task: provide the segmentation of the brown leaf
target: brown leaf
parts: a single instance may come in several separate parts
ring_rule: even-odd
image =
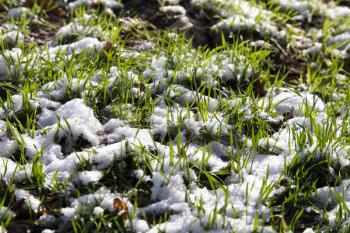
[[[39,208],[37,213],[39,217],[40,216],[47,216],[49,213],[48,209],[44,206],[40,206],[40,208]]]
[[[128,209],[127,204],[125,201],[119,198],[115,198],[113,202],[114,209],[119,213],[122,213],[124,217],[124,218],[126,221],[129,217]]]

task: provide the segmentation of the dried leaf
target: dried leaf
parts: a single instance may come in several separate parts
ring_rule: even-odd
[[[40,208],[39,208],[37,213],[39,217],[40,216],[47,216],[49,213],[48,209],[44,206],[40,206]]]
[[[115,198],[113,202],[114,209],[119,213],[123,214],[125,220],[127,220],[129,217],[128,209],[127,204],[125,201],[119,198]]]

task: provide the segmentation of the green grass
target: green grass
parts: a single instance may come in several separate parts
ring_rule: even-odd
[[[46,228],[58,229],[62,232],[135,232],[134,228],[123,215],[107,209],[100,215],[92,214],[94,206],[81,204],[75,217],[65,222],[61,218],[60,209],[71,206],[71,199],[94,193],[104,187],[130,201],[134,209],[128,213],[128,219],[145,219],[151,228],[170,221],[178,214],[176,207],[158,211],[138,211],[160,201],[162,197],[152,198],[155,176],[163,177],[160,189],[169,193],[177,192],[176,184],[183,188],[184,201],[204,230],[237,229],[229,221],[239,219],[248,224],[248,216],[253,216],[250,224],[253,232],[262,232],[269,227],[278,232],[301,232],[310,226],[317,232],[326,231],[347,232],[349,227],[344,224],[349,217],[348,188],[336,190],[350,178],[348,169],[350,138],[350,85],[348,60],[335,56],[333,51],[342,45],[327,46],[327,39],[350,28],[346,27],[348,19],[331,20],[321,17],[320,12],[311,12],[314,18],[320,17],[316,25],[308,25],[305,30],[316,28],[323,32],[322,37],[312,39],[323,44],[321,50],[317,55],[306,55],[297,49],[286,50],[297,34],[291,28],[284,40],[277,41],[288,53],[286,57],[277,49],[252,47],[249,43],[259,38],[253,33],[240,37],[239,32],[228,37],[223,34],[216,38],[220,43],[214,48],[207,46],[194,47],[188,34],[169,29],[158,30],[140,26],[132,20],[146,23],[139,18],[125,18],[123,14],[113,17],[98,9],[94,10],[82,8],[70,14],[70,18],[59,25],[67,24],[75,18],[80,24],[93,29],[89,35],[111,43],[113,48],[96,51],[84,51],[67,56],[63,51],[51,58],[48,45],[39,45],[36,41],[21,43],[22,55],[17,59],[4,59],[15,70],[10,80],[0,82],[0,119],[6,123],[0,142],[12,140],[18,145],[14,153],[0,155],[9,158],[18,165],[12,179],[5,179],[6,165],[1,173],[0,211],[4,205],[16,213],[15,218],[4,214],[0,216],[1,227],[15,233],[23,230],[40,231]],[[114,142],[127,141],[125,156],[115,155],[98,182],[84,185],[75,180],[78,172],[93,170],[99,165],[88,158],[80,158],[73,172],[63,180],[59,171],[54,172],[51,184],[47,184],[46,165],[42,158],[47,147],[37,148],[34,156],[29,156],[25,137],[34,138],[50,131],[38,123],[46,110],[56,110],[40,106],[37,97],[44,96],[63,105],[74,98],[81,98],[93,111],[96,118],[103,124],[114,118],[122,121],[127,127],[139,129],[136,140],[144,128],[150,132],[152,140],[147,146],[122,137]],[[281,103],[260,103],[266,94],[283,87],[288,87],[299,93],[305,90],[318,95],[326,104],[324,119],[315,106],[303,105],[305,117],[294,124],[287,123],[288,115],[279,114],[274,108]],[[72,126],[66,118],[58,122],[55,144],[62,146],[62,158],[85,151],[91,157],[95,149],[84,139],[73,140]],[[294,17],[297,12],[281,10],[274,2],[250,1],[252,5],[269,11],[278,28],[283,28],[287,23],[298,29],[301,25]],[[269,165],[264,175],[253,181],[249,177],[256,177],[256,157],[283,156],[284,165],[280,175],[271,174]],[[15,197],[16,189],[26,189],[39,200],[44,211],[36,212]],[[154,132],[155,127],[150,118],[160,106],[164,106],[165,134]],[[222,144],[225,166],[215,171],[211,163],[216,157],[213,143]],[[43,27],[56,26],[44,18],[49,13],[35,4],[31,11],[38,14],[37,22]],[[291,68],[282,61],[293,55],[300,63],[303,71],[293,78]],[[28,39],[33,21],[25,18],[17,22],[10,20]],[[216,10],[226,6],[200,6],[204,13],[215,23],[219,20]],[[147,51],[135,52],[132,42],[144,40],[154,45]],[[319,199],[319,189],[328,187],[332,195],[322,204]],[[47,213],[56,217],[51,226],[40,223],[39,218]],[[101,141],[98,147],[105,147],[110,132],[99,132]],[[287,134],[279,135],[283,131],[288,132],[288,146],[280,148],[279,143]],[[155,63],[164,58],[164,71],[158,71]],[[62,95],[55,95],[53,85],[59,90],[63,82],[65,90]],[[191,91],[192,101],[183,101],[184,91]],[[13,102],[17,95],[21,97],[19,109]],[[194,192],[196,188],[208,193],[200,197]],[[14,179],[20,170],[26,175],[23,179]],[[273,44],[272,36],[267,34],[264,41]],[[253,200],[250,195],[258,189],[259,197]],[[212,100],[218,101],[213,111],[209,109]],[[6,44],[0,44],[1,54],[8,49]],[[57,134],[62,131],[68,136],[60,140]],[[207,198],[215,198],[214,202],[209,209]],[[7,8],[15,6],[13,2],[4,2]],[[68,148],[65,140],[72,140],[72,148]],[[336,212],[334,221],[330,219],[330,211]],[[79,40],[85,36],[80,35],[68,39]],[[193,127],[193,121],[199,125],[198,133]],[[85,19],[83,14],[91,14],[91,19]],[[5,12],[0,12],[0,20],[4,19]],[[222,73],[229,63],[234,65],[226,70]],[[234,196],[233,192],[240,192],[241,196]],[[237,201],[245,207],[236,207]]]

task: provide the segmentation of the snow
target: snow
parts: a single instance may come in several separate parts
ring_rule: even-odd
[[[287,89],[283,89],[280,93],[277,93],[271,97],[270,95],[267,95],[262,103],[265,106],[270,106],[274,107],[277,112],[281,114],[292,112],[294,116],[305,116],[306,106],[311,109],[317,110],[319,112],[323,112],[325,108],[325,105],[321,99],[317,96],[313,94],[305,93],[294,93]],[[271,100],[272,97],[272,102]]]
[[[155,56],[152,60],[151,67],[146,69],[143,73],[144,79],[151,78],[154,80],[154,85],[153,83],[154,89],[153,87],[154,92],[158,91],[162,91],[165,89],[166,79],[167,78],[166,63],[167,59],[165,57],[161,57],[157,58]]]
[[[24,36],[21,32],[17,31],[11,31],[4,34],[1,39],[4,44],[5,45],[11,47],[11,48],[16,47],[24,40]]]
[[[40,200],[29,193],[29,191],[21,189],[16,189],[15,192],[15,196],[17,200],[25,199],[24,200],[24,201],[27,207],[31,208],[35,213],[37,213],[41,204]]]
[[[271,19],[273,14],[269,11],[265,10],[258,6],[255,6],[246,1],[233,0],[228,2],[218,1],[222,5],[219,12],[224,19],[212,26],[212,29],[221,31],[226,32],[235,32],[240,31],[253,30],[257,32],[263,36],[267,35],[271,35],[280,39],[284,39],[287,33],[283,30],[279,30],[275,22]],[[197,5],[198,3],[196,0],[191,3]],[[206,6],[210,8],[214,6],[212,6]],[[201,3],[198,4],[201,5]],[[215,5],[215,3],[212,4]]]
[[[226,86],[232,83],[243,84],[255,73],[252,62],[246,57],[227,50],[203,57],[194,50],[186,48],[186,52],[169,54],[147,54],[148,63],[130,67],[125,71],[118,63],[107,70],[99,70],[90,77],[81,79],[62,75],[42,86],[40,92],[29,101],[32,108],[38,110],[36,126],[32,133],[14,131],[12,136],[8,135],[6,121],[0,120],[0,175],[7,182],[13,182],[17,185],[30,176],[34,158],[38,153],[44,174],[44,187],[52,191],[57,184],[65,184],[64,192],[76,192],[80,186],[99,187],[97,191],[68,199],[68,206],[59,210],[63,216],[43,215],[37,220],[48,225],[57,220],[68,221],[84,213],[100,216],[107,210],[114,212],[113,201],[117,198],[127,204],[131,218],[128,223],[135,232],[203,232],[216,210],[217,218],[209,232],[250,232],[254,230],[254,217],[259,216],[259,230],[264,221],[268,221],[271,212],[267,205],[261,202],[266,186],[275,184],[281,177],[296,154],[301,157],[311,153],[316,157],[322,156],[313,124],[309,116],[312,108],[315,124],[322,126],[327,122],[326,105],[317,95],[302,90],[298,92],[286,88],[268,89],[267,96],[255,99],[230,96]],[[280,28],[274,20],[274,13],[252,2],[236,0],[192,0],[189,4],[193,7],[203,7],[202,13],[211,12],[219,19],[211,29],[233,33],[247,30],[256,32],[261,36],[269,35],[280,40],[286,39],[289,32],[294,41],[288,47],[304,49],[302,54],[318,54],[322,48],[321,40],[323,35],[312,41],[305,32],[286,24],[286,29]],[[39,54],[38,58],[56,59],[58,54],[65,53],[64,59],[70,59],[77,54],[86,52],[87,57],[102,53],[106,42],[93,37],[95,28],[90,28],[76,20],[60,28],[45,55]],[[151,184],[150,193],[152,203],[136,208],[129,200],[135,190],[124,190],[120,193],[99,183],[105,173],[115,161],[120,162],[128,156],[148,167],[149,171],[137,168],[128,172],[143,183]],[[280,131],[259,140],[258,146],[268,152],[257,152],[252,146],[254,142],[249,135],[238,135],[235,123],[230,119],[231,109],[242,115],[243,122],[258,119],[282,125]],[[132,118],[138,109],[130,103],[120,103],[112,89],[126,80],[131,82],[130,92],[133,97],[143,96],[149,89],[156,104],[142,121],[135,126]],[[304,19],[308,19],[313,11],[334,18],[350,15],[348,8],[341,7],[317,8],[313,2],[279,0],[275,2],[287,11],[291,9]],[[89,97],[88,90],[106,84],[106,97],[114,100],[103,109],[111,113],[115,104],[120,104],[120,110],[127,117],[100,116],[82,100]],[[22,59],[20,49],[5,50],[0,58],[0,81],[8,81]],[[346,206],[350,207],[348,180],[343,180],[342,184],[333,188],[319,188],[316,193],[318,202],[325,204],[333,199],[336,194],[345,193]],[[5,114],[16,115],[22,111],[24,97],[15,93],[0,109],[0,118],[5,119]],[[121,4],[113,0],[78,0],[67,4],[71,10],[102,4],[111,11],[120,8]],[[341,168],[349,167],[349,147],[338,148],[332,141],[327,145],[330,158],[336,160]],[[37,212],[41,204],[39,198],[29,191],[15,187],[16,200],[24,199],[26,205]],[[348,47],[349,31],[337,32],[327,40],[328,45],[345,43],[339,50],[332,50],[332,53],[346,54]],[[186,9],[176,0],[168,0],[159,10],[164,14],[186,16]],[[139,52],[120,51],[120,60],[136,56],[143,56],[142,52],[157,45],[147,41],[135,47]],[[169,214],[169,219],[162,223],[148,223],[142,219],[144,214]],[[22,141],[27,162],[20,166],[12,157],[20,148]],[[198,184],[205,178],[204,169],[207,175],[215,176],[222,185]],[[221,179],[215,172],[227,171],[233,158],[238,169]],[[73,34],[80,37],[89,36],[60,46],[59,39]],[[310,134],[301,149],[295,137],[306,132]],[[335,223],[337,211],[331,209],[329,220],[331,224]],[[229,140],[234,137],[243,148],[235,148]],[[12,38],[19,30],[11,29],[5,36]],[[207,89],[203,90],[191,87],[198,82]],[[254,46],[266,46],[261,40],[250,44]],[[176,42],[178,36],[171,32],[168,37]],[[340,129],[343,123],[340,118],[334,124]],[[72,99],[67,99],[70,91],[77,95]],[[265,227],[263,232],[274,232],[271,227]],[[220,96],[206,91],[219,90]],[[1,207],[0,216],[4,214],[7,207]],[[144,85],[145,91],[139,91],[138,85]],[[334,134],[340,137],[342,132],[338,130]],[[303,232],[314,232],[310,227]],[[128,19],[119,19],[126,24]],[[340,76],[338,81],[348,78]],[[92,17],[85,15],[86,21]],[[289,113],[291,119],[285,119]],[[8,65],[6,60],[13,60]],[[141,22],[130,20],[135,24]],[[10,29],[2,27],[5,32]]]
[[[84,195],[80,197],[76,198],[72,198],[70,201],[71,205],[70,207],[62,208],[61,212],[63,216],[66,221],[76,217],[81,213],[87,214],[88,213],[92,213],[96,215],[102,214],[105,209],[110,210],[108,211],[112,212],[116,211],[113,206],[113,200],[116,198],[120,198],[120,194],[112,192],[104,187],[102,187],[95,192],[95,193]],[[130,211],[134,210],[132,204],[125,199],[121,200],[127,203],[127,207]]]
[[[64,77],[55,81],[49,82],[43,85],[41,89],[43,90],[41,91],[39,91],[38,95],[42,98],[50,99],[54,99],[55,101],[64,99],[66,92],[69,86],[68,78]]]
[[[148,41],[144,41],[144,42],[138,45],[137,45],[134,47],[136,51],[146,51],[151,49],[155,47],[154,43]]]
[[[308,1],[294,1],[282,0],[278,0],[277,3],[280,6],[284,9],[291,9],[298,12],[302,13],[306,11],[308,11],[314,8],[316,8],[315,7],[312,2]]]
[[[68,23],[70,24],[65,25],[65,26],[60,28],[57,32],[55,36],[58,38],[63,37],[68,34],[75,33],[79,34],[83,33],[84,27],[78,23],[72,22]]]
[[[0,138],[6,136],[6,132],[7,124],[5,121],[1,120],[0,121]]]
[[[195,213],[191,213],[188,203],[184,202],[185,197],[182,193],[186,190],[192,203],[201,201],[205,210],[211,213],[215,206],[219,209],[224,202],[225,195],[221,190],[210,191],[205,188],[201,189],[192,184],[192,189],[188,189],[184,186],[182,176],[180,170],[174,170],[179,172],[172,175],[168,173],[166,182],[164,176],[154,171],[152,179],[153,183],[152,192],[152,199],[160,201],[140,209],[140,213],[147,212],[156,212],[171,211],[176,214],[172,216],[170,220],[165,223],[154,226],[150,232],[154,232],[158,229],[166,229],[166,231],[183,232],[179,230],[184,228],[183,233],[189,230],[201,233],[202,229],[197,221],[182,222],[188,218],[196,220]],[[252,169],[253,175],[244,175],[246,181],[242,184],[238,183],[236,184],[228,185],[229,198],[234,204],[236,210],[243,214],[248,213],[248,215],[242,218],[248,219],[248,225],[241,228],[237,227],[233,228],[239,232],[244,232],[248,229],[252,229],[252,223],[255,212],[255,204],[259,199],[262,183],[261,176],[266,175],[266,168],[270,167],[270,174],[269,181],[277,180],[284,167],[284,160],[281,156],[277,161],[275,156],[270,157],[265,155],[260,157],[255,157],[254,163]],[[248,197],[249,202],[248,212],[245,203],[246,199],[246,185],[251,188]],[[204,215],[202,220],[205,221],[210,216]],[[261,214],[267,210],[261,207]],[[165,165],[164,171],[170,172],[172,170],[167,170]],[[228,208],[227,213],[230,217],[230,209]]]
[[[94,208],[93,213],[95,215],[103,215],[104,209],[98,206]]]
[[[72,140],[78,140],[79,137],[82,137],[93,145],[97,145],[99,142],[97,134],[98,132],[104,130],[101,124],[95,116],[92,109],[88,107],[84,104],[82,99],[74,99],[67,102],[61,106],[55,111],[46,110],[47,117],[43,118],[38,122],[44,129],[44,127],[48,128],[53,126],[57,129],[59,138],[66,137],[72,138]]]
[[[167,6],[163,6],[162,8],[161,6],[159,10],[164,13],[171,14],[175,14],[186,15],[186,11],[184,7],[177,5],[171,5]]]
[[[16,142],[7,138],[3,138],[0,142],[0,153],[2,156],[9,157],[16,152],[18,147]]]
[[[344,32],[328,39],[327,44],[330,45],[339,45],[339,48],[343,51],[347,51],[350,46],[350,32]]]
[[[34,16],[30,9],[25,7],[19,7],[17,8],[13,8],[8,11],[6,17],[7,20],[12,20],[10,19],[18,20],[22,18],[26,18],[30,19],[35,17]]]
[[[194,104],[202,103],[207,104],[207,108],[206,108],[208,112],[213,112],[218,108],[219,102],[218,100],[211,97],[206,96],[195,91],[191,91],[188,89],[182,86],[177,85],[173,85],[169,87],[169,97],[174,98],[178,101],[182,103],[181,104],[185,106],[188,104],[190,107],[193,103]]]
[[[69,220],[75,217],[76,215],[76,209],[74,208],[68,207],[64,207],[66,208],[61,208],[61,210],[60,210],[66,220]]]
[[[2,157],[0,157],[0,176],[4,178],[5,180],[9,182],[13,180],[16,181],[20,181],[27,177],[27,176],[23,168],[12,160],[8,158]]]
[[[328,41],[328,43],[332,45],[333,44],[344,42],[349,42],[350,36],[350,32],[346,32],[342,33],[338,35],[334,36],[336,37],[331,37]]]
[[[86,52],[88,54],[93,54],[102,50],[105,44],[105,42],[101,42],[96,38],[87,37],[78,41],[65,45],[61,45],[54,47],[49,48],[48,55],[50,58],[54,58],[58,53],[69,55],[70,55],[74,52],[76,54],[78,54],[82,52]]]
[[[5,81],[9,80],[10,77],[13,73],[14,75],[14,67],[15,67],[17,62],[19,62],[22,52],[22,50],[18,48],[13,48],[15,49],[4,51],[0,56],[0,81]]]
[[[180,216],[178,217],[172,217],[170,222],[169,220],[169,222],[157,225],[148,231],[149,233],[153,233],[161,231],[172,233],[181,232],[181,233],[188,232],[203,232],[203,230],[198,223],[198,221],[196,218],[187,216]]]
[[[332,19],[334,19],[344,17],[350,17],[350,8],[343,6],[338,6],[336,7],[327,9],[325,13],[325,15]]]
[[[92,29],[88,27],[84,27],[84,26],[77,22],[71,22],[66,25],[60,28],[56,33],[54,38],[50,44],[52,46],[58,46],[61,42],[62,40],[67,39],[71,39],[68,37],[72,37],[72,39],[75,37],[87,35],[91,33]]]
[[[165,0],[165,4],[166,3],[170,5],[175,5],[179,4],[180,0]]]
[[[93,164],[97,164],[97,168],[100,169],[104,169],[110,166],[112,162],[116,159],[120,159],[126,155],[126,141],[123,141],[116,143],[100,148],[96,149],[90,159]]]
[[[69,9],[74,10],[78,9],[83,6],[86,7],[92,7],[92,6],[97,3],[93,0],[77,0],[69,3],[68,6]],[[103,5],[107,8],[114,9],[120,9],[124,6],[119,2],[114,0],[103,0],[99,1],[99,4]]]
[[[335,201],[340,195],[343,199],[344,197],[344,202],[342,202],[348,209],[350,206],[350,200],[349,195],[350,191],[349,187],[350,181],[349,179],[344,179],[340,185],[336,187],[328,187],[328,186],[321,188],[317,189],[316,196],[317,194],[317,199],[321,205],[327,205],[336,203]],[[330,226],[335,226],[336,222],[337,216],[339,213],[339,204],[337,204],[337,206],[331,210],[329,212],[329,222]],[[347,222],[344,222],[342,227],[346,226]]]
[[[321,43],[316,42],[313,46],[309,48],[304,50],[303,53],[304,54],[310,54],[312,55],[317,54],[321,51],[322,45]]]
[[[137,232],[147,232],[149,229],[149,227],[146,221],[145,220],[135,219],[132,222],[132,226],[136,233]]]
[[[11,209],[7,207],[2,205],[0,208],[0,218],[2,219],[6,219],[10,217],[15,217],[15,213],[14,212],[10,210]]]
[[[44,214],[40,216],[38,220],[39,223],[43,225],[49,226],[53,224],[54,224],[54,223],[57,219],[56,220],[55,216],[48,214]]]
[[[78,175],[77,173],[78,178],[81,182],[84,185],[88,185],[90,183],[94,183],[98,182],[101,178],[102,176],[102,172],[100,171],[81,171],[83,172],[78,172]]]
[[[50,229],[45,229],[41,232],[44,233],[55,233],[55,231]]]

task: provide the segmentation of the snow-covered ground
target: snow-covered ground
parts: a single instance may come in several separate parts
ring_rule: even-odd
[[[350,159],[349,82],[348,69],[339,65],[348,62],[350,39],[350,8],[333,2],[313,1],[266,1],[219,0],[161,1],[156,17],[164,17],[170,28],[180,30],[150,39],[145,28],[149,21],[122,14],[130,5],[112,0],[61,1],[61,7],[73,16],[40,46],[27,47],[29,41],[35,42],[35,37],[26,31],[31,23],[43,25],[40,13],[25,7],[14,6],[2,12],[0,29],[2,44],[0,59],[0,167],[1,187],[9,187],[10,198],[1,191],[0,220],[13,219],[0,230],[11,232],[22,217],[17,208],[22,199],[27,212],[33,213],[29,219],[43,232],[80,231],[69,224],[98,220],[109,219],[103,231],[112,231],[116,224],[108,217],[113,216],[127,229],[133,232],[274,232],[282,231],[315,232],[323,230],[346,231],[350,205],[349,175]],[[286,82],[280,81],[263,66],[268,58],[263,54],[269,49],[309,61],[300,74],[300,85],[294,87]],[[229,39],[242,32],[240,38],[248,43],[224,45],[218,50],[199,51],[183,40],[179,33],[184,30],[197,30],[198,25],[216,35],[221,32]],[[334,87],[329,99],[312,88],[323,74],[332,82],[323,84]],[[311,70],[324,63],[329,66],[320,70],[312,81]],[[271,84],[256,86],[254,82],[265,82],[271,75]],[[129,36],[140,33],[142,39],[123,37],[124,33]],[[321,54],[324,61],[306,59]],[[52,204],[53,200],[63,198],[63,203]],[[206,18],[212,20],[209,25],[203,26]],[[294,71],[287,67],[286,77]],[[128,40],[135,41],[135,45],[127,45]],[[116,23],[105,22],[106,17]],[[86,12],[79,12],[85,6]],[[293,198],[294,206],[289,205]]]

